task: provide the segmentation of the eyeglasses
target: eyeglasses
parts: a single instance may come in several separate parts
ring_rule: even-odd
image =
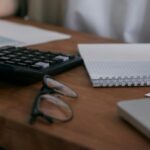
[[[77,95],[72,89],[61,83],[57,81],[52,79],[47,75],[45,75],[43,79],[43,86],[40,91],[36,97],[32,108],[31,117],[29,121],[31,124],[35,122],[37,118],[38,117],[42,118],[46,121],[50,123],[57,122],[65,122],[71,120],[73,117],[73,112],[70,106],[70,105],[63,101],[60,97],[60,95],[63,95],[68,97],[75,98],[77,97]]]

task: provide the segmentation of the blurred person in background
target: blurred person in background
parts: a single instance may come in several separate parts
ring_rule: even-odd
[[[1,18],[11,16],[15,14],[18,6],[17,0],[0,0],[0,16]]]
[[[140,42],[150,42],[150,16],[149,18],[150,10],[150,0],[30,0],[30,15],[32,19],[40,21],[47,22],[54,24],[64,25],[64,26],[74,30],[83,31],[93,33],[100,36],[112,38],[122,40],[125,42],[133,42],[131,43]]]

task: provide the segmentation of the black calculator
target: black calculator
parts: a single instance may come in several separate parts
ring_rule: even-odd
[[[21,83],[30,83],[35,82],[41,80],[45,74],[52,75],[52,76],[60,73],[73,68],[74,67],[79,65],[83,62],[80,56],[76,55],[69,55],[62,53],[56,53],[47,51],[47,52],[29,48],[23,47],[6,46],[0,48],[0,75],[1,79],[6,79],[12,81],[18,81]]]

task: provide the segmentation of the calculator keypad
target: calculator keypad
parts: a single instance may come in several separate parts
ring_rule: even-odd
[[[45,74],[51,75],[55,75],[70,69],[83,63],[82,59],[79,56],[75,55],[67,55],[62,53],[46,52],[35,49],[28,48],[24,47],[16,47],[8,46],[6,47],[1,47],[0,50],[0,79],[4,80],[3,79],[16,81],[20,83],[32,83],[41,80]]]
[[[60,54],[49,52],[43,52],[38,50],[34,50],[26,48],[20,48],[10,47],[6,47],[6,49],[4,48],[1,50],[0,48],[0,62],[4,62],[11,65],[16,65],[24,67],[32,68],[33,69],[40,70],[48,68],[53,65],[54,65],[65,62],[65,61],[69,61],[71,58],[72,57],[62,54],[58,53]]]

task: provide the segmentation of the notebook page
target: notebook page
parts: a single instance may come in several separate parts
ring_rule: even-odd
[[[84,60],[85,66],[92,81],[94,80],[103,79],[112,79],[116,78],[116,79],[120,78],[124,79],[129,78],[133,79],[133,78],[137,79],[144,78],[149,79],[150,77],[150,44],[81,44],[77,47],[79,48],[79,52],[83,59]]]

